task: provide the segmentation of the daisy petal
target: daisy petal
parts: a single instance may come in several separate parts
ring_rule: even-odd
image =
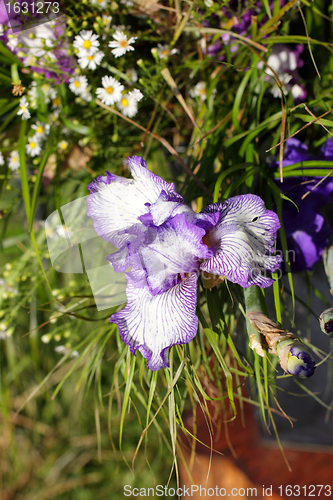
[[[279,219],[275,213],[266,209],[263,200],[256,195],[248,194],[233,197],[222,203],[217,203],[205,208],[202,213],[210,213],[218,211],[222,214],[220,221],[205,237],[203,241],[210,246],[214,246],[216,252],[215,256],[201,264],[200,269],[212,274],[223,275],[229,280],[244,287],[248,287],[255,284],[264,287],[270,286],[273,280],[261,274],[266,270],[272,272],[280,266],[282,256],[273,256],[276,233],[280,226]]]
[[[197,334],[198,320],[196,315],[197,289],[197,276],[195,272],[179,284],[161,294],[152,296],[148,290],[135,288],[129,283],[126,290],[128,302],[123,310],[111,316],[110,322],[117,324],[121,338],[130,348],[131,352],[135,355],[137,348],[148,361],[146,366],[154,371],[168,366],[168,350],[172,345],[189,343]]]

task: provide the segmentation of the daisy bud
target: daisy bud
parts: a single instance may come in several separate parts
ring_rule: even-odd
[[[159,59],[158,56],[158,52],[156,47],[155,47],[151,49],[151,52],[156,61]]]
[[[331,337],[333,337],[333,308],[330,308],[322,312],[319,318],[320,326],[321,330],[327,335]]]
[[[141,59],[140,58],[137,62],[137,64],[140,68],[145,69],[146,69],[145,66],[145,64],[143,60]]]
[[[280,364],[284,371],[292,375],[302,378],[307,378],[313,375],[315,367],[315,363],[305,346],[296,340],[287,339],[289,340],[284,340],[278,343],[277,348],[277,353],[279,357]]]

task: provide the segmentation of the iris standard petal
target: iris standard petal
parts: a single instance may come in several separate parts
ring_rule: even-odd
[[[210,246],[214,246],[216,252],[215,256],[201,264],[200,269],[212,274],[223,275],[229,280],[244,287],[248,287],[255,284],[264,287],[270,286],[273,280],[261,274],[266,270],[272,272],[280,266],[281,256],[272,256],[277,231],[280,226],[278,216],[273,212],[266,209],[263,200],[255,195],[249,194],[236,196],[221,203],[217,203],[204,208],[203,213],[220,211],[221,215],[220,221],[205,237],[203,241]]]
[[[180,274],[184,275],[188,273],[196,272],[199,268],[199,261],[211,257],[214,253],[201,241],[206,232],[203,228],[196,226],[188,221],[185,213],[177,215],[158,227],[148,229],[155,230],[155,238],[150,244],[141,246],[138,251],[140,258],[140,268],[144,270],[146,274],[149,291],[154,295],[163,292],[180,282]],[[133,269],[137,269],[138,260],[136,255],[133,261]]]
[[[220,218],[220,216],[218,212],[210,214],[211,213],[196,213],[188,206],[182,196],[177,193],[173,193],[162,191],[157,200],[149,206],[149,217],[145,215],[139,218],[144,224],[153,224],[156,226],[160,226],[166,221],[178,214],[185,213],[187,221],[195,225],[203,228],[206,232],[215,225],[216,225]]]
[[[148,170],[146,163],[141,157],[134,156],[127,159],[127,164],[130,166],[133,179],[126,179],[107,172],[107,177],[100,176],[91,183],[88,187],[91,192],[87,200],[88,208],[87,215],[93,219],[94,227],[98,235],[104,239],[119,248],[126,243],[126,230],[130,228],[135,224],[139,222],[138,218],[149,211],[147,204],[151,204],[155,202],[159,196],[162,190],[175,192],[174,183],[168,183]]]
[[[148,290],[135,288],[129,283],[126,290],[128,302],[125,308],[119,312],[111,316],[110,322],[117,324],[121,338],[130,348],[133,355],[138,349],[147,360],[147,367],[153,370],[168,367],[168,349],[175,344],[184,344],[189,342],[196,336],[198,325],[198,319],[196,315],[197,289],[197,274],[193,273],[181,283],[158,295],[152,296]]]

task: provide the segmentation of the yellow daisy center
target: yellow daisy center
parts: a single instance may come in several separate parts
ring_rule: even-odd
[[[12,159],[13,162],[17,162],[18,160],[18,159],[15,155]]]
[[[61,101],[59,97],[57,97],[52,101],[54,106],[59,106],[61,103]]]
[[[88,49],[91,47],[91,41],[89,40],[85,40],[83,44],[83,48]]]
[[[23,112],[26,110],[26,106],[24,105],[22,105],[21,108]]]
[[[123,48],[127,47],[128,42],[126,41],[128,40],[121,40],[119,43],[120,47],[124,47]]]
[[[169,55],[169,50],[168,49],[164,49],[162,52],[162,55],[167,56]]]
[[[44,132],[44,128],[42,126],[38,126],[37,131],[40,135],[41,134]]]
[[[201,88],[200,90],[199,88],[199,92],[202,94],[206,94],[206,89],[205,88]]]
[[[106,91],[110,94],[112,94],[114,91],[113,87],[110,86],[106,88]]]
[[[77,88],[80,87],[80,82],[79,81],[75,81],[74,84]]]
[[[87,56],[87,59],[90,61],[94,59],[94,57],[92,54],[91,56]]]
[[[127,105],[128,107],[128,100],[125,98],[124,97],[121,101],[122,105],[126,107]]]
[[[30,142],[30,146],[32,149],[35,148],[36,144],[35,142]]]

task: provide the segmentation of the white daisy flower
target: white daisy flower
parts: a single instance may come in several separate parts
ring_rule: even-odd
[[[102,22],[105,28],[110,28],[110,25],[112,20],[112,16],[104,15],[102,15]]]
[[[57,95],[57,94],[56,90],[52,88],[50,84],[46,83],[44,83],[41,87],[43,93],[45,98],[45,103],[49,103],[52,100],[56,99]]]
[[[26,152],[32,157],[37,156],[41,153],[41,149],[38,138],[35,133],[35,135],[32,137],[28,138],[28,143],[26,146]]]
[[[0,152],[0,166],[3,166],[5,163],[4,158],[2,152]]]
[[[134,46],[133,48],[130,44],[134,43],[137,38],[138,37],[132,37],[128,40],[126,35],[125,35],[123,31],[119,30],[117,30],[113,37],[115,41],[113,41],[109,42],[109,47],[113,49],[111,52],[116,58],[121,56],[123,55],[128,51],[134,51]]]
[[[207,94],[206,83],[201,81],[196,84],[194,88],[189,91],[189,93],[192,98],[199,97],[202,101],[206,100],[207,96]]]
[[[0,35],[1,37],[4,33],[4,28],[3,24],[0,24]]]
[[[80,95],[81,99],[82,99],[87,102],[90,102],[92,99],[92,95],[90,91],[88,90],[85,91]]]
[[[17,36],[10,34],[9,36],[8,34],[7,48],[8,46],[10,50],[13,51],[17,48],[19,41]]]
[[[25,96],[23,96],[20,100],[20,109],[17,114],[18,115],[22,115],[22,119],[24,120],[28,119],[31,117],[30,113],[28,109],[29,104],[27,101]]]
[[[30,86],[28,93],[27,91],[30,101],[30,105],[32,109],[36,109],[38,106],[38,91],[37,82],[33,81]],[[49,83],[44,83],[40,88],[42,91],[44,95],[44,101],[47,105],[51,100],[51,99],[55,99],[57,97],[57,93],[55,89],[52,88]]]
[[[104,54],[102,51],[98,51],[93,54],[89,55],[83,55],[79,57],[78,62],[78,63],[82,69],[89,68],[87,69],[95,70],[96,68],[101,62],[104,56]]]
[[[23,62],[24,66],[36,66],[37,61],[38,61],[37,57],[32,54],[28,54],[24,59]]]
[[[57,147],[63,151],[65,151],[66,150],[68,146],[68,142],[64,140],[60,141],[57,145]],[[60,227],[62,227],[61,225]]]
[[[8,165],[9,167],[12,171],[16,171],[20,166],[19,155],[18,151],[12,151],[10,154],[10,160]]]
[[[52,109],[56,109],[57,110],[61,109],[62,105],[61,100],[59,96],[57,96],[53,99],[52,100]]]
[[[117,104],[118,107],[122,113],[124,115],[130,118],[132,118],[137,112],[138,108],[137,104],[138,100],[134,98],[128,94],[122,96],[122,98]]]
[[[91,55],[98,51],[98,48],[100,44],[98,40],[98,36],[91,31],[82,30],[74,39],[73,45],[79,52],[79,57],[86,55]]]
[[[75,76],[70,78],[69,81],[69,87],[72,92],[77,95],[79,95],[85,92],[87,88],[88,84],[87,78],[88,77],[80,75],[82,76]]]
[[[102,81],[103,88],[97,88],[96,93],[100,100],[105,104],[110,106],[117,102],[121,100],[122,96],[121,92],[124,90],[124,86],[119,83],[115,78],[108,76],[103,76]]]
[[[127,69],[126,72],[127,77],[131,80],[131,82],[135,83],[138,79],[138,75],[135,69],[133,68],[129,69]]]
[[[134,100],[139,101],[144,97],[140,90],[138,89],[134,89],[134,90],[129,92],[129,96],[134,99]]]
[[[169,45],[166,45],[158,44],[157,49],[157,53],[160,59],[166,58],[173,55],[178,53],[179,52],[178,49],[174,48],[170,50],[170,49]]]
[[[98,6],[103,9],[107,7],[108,5],[108,1],[106,0],[90,0],[91,2],[91,4]]]
[[[59,236],[63,238],[67,238],[71,239],[74,235],[74,234],[70,227],[68,227],[64,225],[56,225],[56,231]]]
[[[37,82],[35,81],[34,80],[31,84],[29,89],[28,92],[27,92],[32,106],[32,101],[38,100],[37,99],[38,95],[37,86]]]
[[[50,129],[50,125],[49,124],[45,124],[42,122],[37,121],[36,124],[32,125],[31,128],[35,130],[35,136],[40,140],[44,139],[49,133]]]

